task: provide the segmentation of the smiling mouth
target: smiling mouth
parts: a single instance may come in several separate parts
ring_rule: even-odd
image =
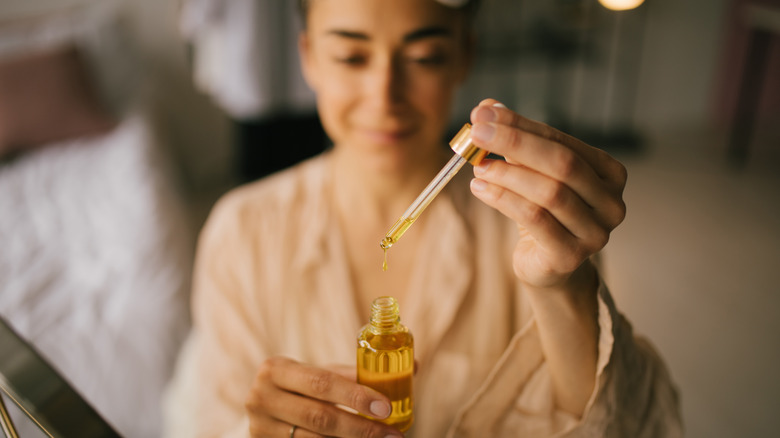
[[[396,143],[411,137],[414,131],[411,129],[394,129],[390,130],[374,129],[366,129],[363,134],[373,141],[379,143]]]

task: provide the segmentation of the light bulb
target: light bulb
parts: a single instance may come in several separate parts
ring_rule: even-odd
[[[602,5],[608,9],[617,11],[628,10],[635,8],[642,4],[645,0],[598,0]]]

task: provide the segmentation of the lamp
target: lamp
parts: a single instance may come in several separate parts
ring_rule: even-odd
[[[598,0],[602,5],[608,9],[618,11],[628,10],[636,8],[644,2],[644,0]]]

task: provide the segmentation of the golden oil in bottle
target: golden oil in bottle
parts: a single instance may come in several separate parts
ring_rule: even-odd
[[[413,420],[413,379],[414,363],[412,334],[400,321],[400,314],[397,301],[392,297],[379,297],[372,302],[370,322],[359,332],[357,347],[357,375],[358,383],[368,386],[386,395],[391,401],[392,411],[389,417],[381,421],[405,432],[411,427]]]

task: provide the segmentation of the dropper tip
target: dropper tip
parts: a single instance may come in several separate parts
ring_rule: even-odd
[[[394,243],[392,239],[388,237],[385,237],[380,243],[380,247],[384,250],[386,250],[393,246]]]

